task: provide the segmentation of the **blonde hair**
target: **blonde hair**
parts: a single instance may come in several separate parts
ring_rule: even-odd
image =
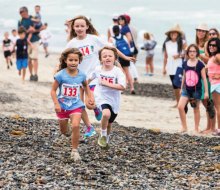
[[[80,64],[83,58],[83,56],[81,52],[76,48],[67,48],[67,49],[63,51],[60,58],[59,59],[60,62],[58,70],[59,71],[67,67],[67,65],[66,61],[69,54],[77,54],[79,58],[79,60]]]
[[[74,28],[73,30],[73,27],[76,20],[81,19],[85,20],[86,24],[88,27],[88,28],[86,32],[87,34],[91,34],[96,35],[98,36],[98,32],[97,31],[91,23],[88,18],[82,15],[78,15],[80,16],[77,16],[71,20],[69,21],[70,25],[70,29],[69,40],[74,39],[72,38],[77,37],[77,33],[76,35]]]
[[[113,51],[115,58],[116,61],[118,57],[118,55],[117,51],[115,47],[107,46],[106,46],[104,47],[103,48],[99,50],[99,60],[102,61],[101,59],[101,55],[103,50],[109,50]]]
[[[151,37],[150,33],[146,32],[144,34],[144,39],[149,40],[151,39]]]

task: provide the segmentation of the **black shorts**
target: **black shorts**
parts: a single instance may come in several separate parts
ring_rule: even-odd
[[[108,104],[102,104],[101,106],[102,110],[107,109],[109,109],[111,113],[111,115],[109,119],[109,123],[113,123],[117,116],[118,115],[114,113],[111,106]]]
[[[10,56],[11,56],[11,51],[7,50],[9,51],[4,51],[4,57],[6,58]]]
[[[175,85],[174,84],[174,79],[175,75],[169,75],[170,77],[170,81],[171,79],[173,89],[181,89]]]
[[[130,61],[125,60],[119,57],[118,59],[122,67],[129,67],[130,65]]]

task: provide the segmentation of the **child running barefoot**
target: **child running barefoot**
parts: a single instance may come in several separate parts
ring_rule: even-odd
[[[89,20],[84,16],[78,16],[73,19],[69,21],[70,25],[70,35],[69,40],[70,40],[66,46],[66,48],[70,48],[74,47],[78,48],[83,55],[83,60],[81,64],[79,65],[79,69],[87,75],[85,76],[90,76],[90,75],[100,63],[98,57],[98,51],[103,47],[109,43],[107,41],[103,41],[98,35],[98,33]],[[84,135],[84,137],[89,137],[95,134],[95,131],[89,120],[86,110],[83,110],[82,117],[87,129]],[[117,51],[117,52],[121,58],[122,58],[129,61],[135,61],[135,58],[126,56],[118,50]],[[101,120],[101,111],[97,108],[94,109],[96,119],[99,121]],[[90,87],[91,91],[94,91],[97,81],[96,82],[95,80],[90,83]],[[81,88],[81,97],[82,101],[87,103],[87,100],[84,100],[84,90],[85,89]]]
[[[94,102],[91,98],[90,91],[86,79],[86,75],[79,70],[78,71],[78,66],[82,60],[82,54],[78,49],[74,48],[67,48],[62,54],[60,58],[59,72],[55,74],[54,78],[55,80],[52,85],[51,96],[54,103],[56,113],[59,120],[60,129],[61,133],[67,136],[71,136],[71,129],[68,128],[68,120],[71,119],[72,131],[72,148],[71,157],[75,162],[81,159],[77,149],[79,144],[80,130],[79,128],[81,117],[82,112],[84,108],[84,105],[80,98],[80,86],[83,85],[85,92],[88,97],[88,102],[92,104]],[[56,91],[59,87],[59,93],[57,97]]]
[[[90,77],[89,82],[97,78],[99,82],[96,88],[94,93],[95,95],[95,99],[97,106],[101,108],[102,112],[101,127],[101,134],[98,140],[98,144],[102,147],[106,147],[109,142],[109,137],[111,129],[111,125],[116,118],[119,110],[120,99],[121,91],[126,89],[126,79],[124,74],[121,68],[115,66],[114,64],[117,58],[117,52],[116,48],[106,46],[99,51],[99,58],[102,65],[98,66],[97,67]]]
[[[184,70],[181,88],[181,96],[178,105],[179,112],[182,126],[182,130],[181,131],[182,133],[187,132],[186,114],[184,110],[185,106],[189,101],[194,110],[195,133],[196,132],[197,134],[199,131],[200,113],[199,106],[201,98],[202,90],[201,78],[203,79],[205,88],[205,99],[208,99],[208,89],[204,64],[200,61],[198,59],[199,55],[199,51],[198,47],[194,44],[192,44],[186,49],[186,54],[188,58],[188,60],[183,63],[183,70]]]

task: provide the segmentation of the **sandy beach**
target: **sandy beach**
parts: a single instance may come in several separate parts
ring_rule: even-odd
[[[47,58],[45,58],[43,53],[40,53],[39,60],[39,82],[29,82],[29,71],[27,74],[25,84],[22,84],[20,77],[18,75],[15,64],[15,60],[13,60],[14,64],[10,70],[7,70],[5,60],[1,51],[0,60],[1,65],[0,76],[0,92],[8,94],[9,101],[0,102],[1,104],[1,115],[7,116],[20,115],[24,117],[36,117],[44,119],[56,119],[56,116],[54,112],[53,103],[50,97],[51,82],[53,81],[53,75],[55,66],[59,63],[59,54],[52,54]],[[181,128],[178,110],[176,109],[170,107],[175,104],[174,100],[161,98],[147,97],[134,95],[132,96],[122,95],[120,112],[116,120],[120,124],[126,126],[130,126],[159,129],[165,132],[178,132]],[[155,70],[155,75],[151,77],[144,76],[145,70],[144,66],[140,64],[141,60],[143,62],[144,57],[142,53],[138,58],[139,83],[149,83],[170,84],[168,76],[162,76],[161,69],[157,68]],[[193,112],[190,108],[187,116],[187,120],[190,134],[193,130],[194,125],[193,118]],[[206,125],[205,109],[201,106],[201,116],[200,129],[205,129]],[[92,111],[88,111],[90,119],[94,123],[96,121]],[[16,99],[16,101],[10,101],[10,97]],[[160,60],[157,56],[154,61]]]

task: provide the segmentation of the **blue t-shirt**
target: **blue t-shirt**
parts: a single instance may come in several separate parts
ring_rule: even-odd
[[[198,60],[198,61],[195,67],[188,66],[186,61],[183,62],[183,69],[185,72],[185,79],[184,83],[187,91],[193,92],[202,90],[201,77],[201,70],[205,67],[203,63],[202,62]]]
[[[35,29],[40,29],[38,26],[38,28],[34,26],[34,22],[31,20],[32,16],[28,17],[30,18],[22,18],[18,23],[18,29],[21,25],[22,26],[27,30],[28,30],[30,26],[35,27]],[[39,33],[40,32],[35,32],[31,34],[33,35],[32,36],[30,40],[32,42],[36,42],[40,40]],[[27,35],[28,37],[28,34]]]
[[[134,43],[132,34],[130,29],[128,25],[124,25],[124,27],[123,25],[120,31],[120,33],[123,35],[127,35],[125,34],[130,33],[132,37],[132,41],[130,43],[130,48],[132,48],[136,45]]]
[[[82,72],[79,70],[78,69],[78,74],[75,76],[71,76],[67,73],[66,69],[63,69],[60,71],[54,76],[55,80],[57,80],[59,84],[59,88],[58,99],[60,105],[62,109],[67,110],[72,110],[76,109],[80,107],[84,107],[84,103],[81,101],[80,96],[80,87],[85,80],[86,82],[86,75]]]

